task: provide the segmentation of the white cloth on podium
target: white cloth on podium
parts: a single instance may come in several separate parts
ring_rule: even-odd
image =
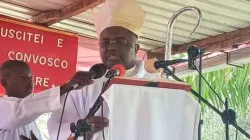
[[[108,132],[106,132],[106,140],[198,140],[198,127],[200,115],[200,104],[194,99],[189,95],[189,93],[183,90],[175,89],[158,88],[126,85],[122,85],[114,84],[107,90],[103,96],[108,105],[110,113],[109,124]]]

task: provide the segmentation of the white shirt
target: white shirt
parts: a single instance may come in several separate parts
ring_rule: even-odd
[[[68,96],[66,103],[63,119],[59,137],[59,140],[67,140],[71,133],[70,130],[70,125],[73,121],[75,123],[80,119],[85,119],[89,111],[89,110],[93,105],[99,95],[100,94],[103,83],[106,79],[104,76],[102,78],[94,80],[94,84],[85,87],[79,90],[71,91]],[[57,136],[58,128],[60,120],[62,109],[52,113],[51,117],[48,122],[48,127],[49,133],[51,140],[56,140]],[[141,61],[136,61],[135,65],[136,66],[131,69],[126,71],[125,76],[134,77],[139,78],[152,77],[152,75],[147,73],[144,68],[144,63]],[[103,113],[104,111],[104,117],[107,117],[109,113],[108,108],[106,104],[105,103],[103,109],[104,107]],[[102,135],[97,135],[92,139],[97,140],[102,140]],[[96,116],[101,116],[100,112],[96,112]]]
[[[20,98],[10,97],[6,96],[0,97],[0,132],[0,140],[21,140],[20,135],[23,135],[27,137],[30,137],[30,131],[32,130],[39,140],[43,140],[38,129],[34,121],[41,115],[45,113],[50,112],[57,110],[61,108],[60,89],[59,87],[58,87],[43,91],[39,93],[30,95],[25,98]]]

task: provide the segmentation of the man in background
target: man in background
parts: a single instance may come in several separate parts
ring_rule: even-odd
[[[10,60],[5,62],[1,65],[0,74],[1,83],[5,90],[5,96],[0,97],[0,140],[21,140],[20,135],[26,136],[30,138],[30,132],[33,131],[36,136],[39,140],[43,140],[40,134],[37,126],[34,121],[42,114],[55,111],[61,108],[64,99],[64,95],[70,88],[72,84],[77,83],[80,85],[76,88],[81,88],[84,86],[92,83],[91,78],[91,74],[84,72],[78,72],[70,81],[72,82],[57,87],[40,92],[36,94],[32,94],[33,90],[33,79],[32,72],[29,66],[24,62],[16,60]],[[91,118],[91,123],[95,124],[95,118]],[[85,77],[83,81],[81,77]]]
[[[43,96],[44,100],[42,102],[38,102],[41,100],[35,100],[34,95],[30,95],[33,91],[33,85],[32,74],[31,70],[28,65],[24,62],[15,60],[11,60],[3,63],[1,67],[1,83],[5,90],[6,95],[0,98],[0,113],[1,111],[0,120],[0,140],[19,140],[21,134],[29,136],[31,129],[39,139],[42,139],[38,129],[34,121],[38,117],[43,113],[52,111],[55,109],[60,107],[60,102],[57,104],[53,103],[57,100],[57,95],[52,93],[50,94],[45,94],[50,91],[48,91],[38,95],[39,96]],[[42,108],[45,104],[49,105],[45,108]]]

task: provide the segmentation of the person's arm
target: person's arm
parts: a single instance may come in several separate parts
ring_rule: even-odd
[[[0,97],[0,109],[1,113],[0,118],[0,129],[8,130],[13,129],[19,128],[30,123],[36,119],[41,115],[44,113],[51,112],[57,110],[61,107],[60,96],[60,87],[54,87],[56,88],[49,89],[36,94],[32,94],[26,97],[21,99],[12,97]]]

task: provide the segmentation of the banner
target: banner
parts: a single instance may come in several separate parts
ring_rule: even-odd
[[[34,90],[35,93],[52,87],[60,85],[70,80],[76,71],[77,52],[78,44],[78,38],[77,34],[69,33],[53,29],[40,26],[19,21],[7,18],[0,17],[0,45],[1,43],[0,52],[0,64],[8,60],[21,60],[27,63],[31,68],[33,72],[35,89]],[[3,87],[1,85],[0,89],[0,93],[4,93]]]

